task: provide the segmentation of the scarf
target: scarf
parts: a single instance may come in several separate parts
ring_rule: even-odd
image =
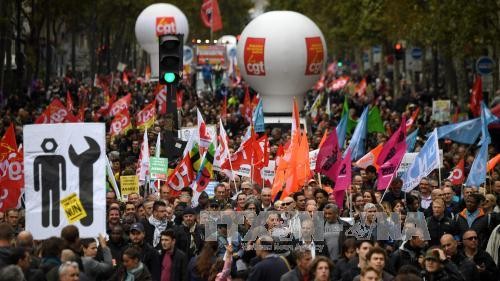
[[[155,227],[153,241],[153,247],[155,247],[159,244],[161,236],[161,232],[165,230],[167,228],[167,224],[168,224],[166,220],[162,221],[161,221],[157,219],[153,217],[155,216],[150,216],[148,220],[150,224],[154,226]]]
[[[189,227],[183,222],[183,226],[188,229],[190,236],[190,243],[189,248],[194,255],[196,255],[198,251],[198,250],[196,246],[194,233],[196,228],[196,223],[193,224],[193,226]]]
[[[141,262],[139,262],[139,264],[136,268],[129,270],[126,271],[126,276],[124,280],[125,281],[134,281],[135,279],[135,274],[143,270],[143,263]]]

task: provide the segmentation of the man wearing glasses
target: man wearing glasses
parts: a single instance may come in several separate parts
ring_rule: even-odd
[[[301,232],[301,224],[299,215],[295,208],[295,202],[293,198],[291,197],[285,197],[283,200],[282,206],[284,213],[282,213],[282,217],[290,232],[295,238],[300,238]]]
[[[485,281],[494,280],[498,280],[499,272],[497,267],[494,261],[490,255],[485,251],[481,249],[478,245],[479,244],[478,235],[475,230],[467,230],[462,237],[463,239],[464,253],[467,258],[474,262],[479,272],[480,276],[480,280]]]

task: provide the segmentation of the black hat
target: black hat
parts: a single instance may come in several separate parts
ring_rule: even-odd
[[[196,213],[197,212],[193,209],[194,208],[188,207],[184,209],[183,212],[183,216],[188,214],[195,215]]]
[[[130,228],[130,232],[134,230],[139,231],[144,233],[145,232],[144,227],[142,224],[143,223],[134,223]]]

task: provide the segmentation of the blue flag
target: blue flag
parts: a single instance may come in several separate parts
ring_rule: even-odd
[[[439,150],[438,143],[437,130],[435,129],[430,135],[426,142],[418,154],[415,159],[411,164],[406,172],[402,177],[403,182],[402,191],[408,192],[415,188],[420,182],[420,180],[430,174],[434,169],[439,168],[440,160]]]
[[[467,180],[465,184],[467,186],[472,186],[479,187],[483,183],[485,183],[486,179],[486,170],[488,154],[488,142],[483,142],[480,149],[475,158],[470,170]]]
[[[416,142],[419,129],[417,127],[417,129],[407,136],[406,140],[407,148],[407,152],[412,152],[414,149]]]
[[[343,158],[349,149],[351,152],[351,160],[354,161],[360,158],[365,155],[365,143],[367,131],[368,107],[365,108],[360,118],[352,136],[349,146],[344,153]]]
[[[264,124],[264,117],[262,100],[264,99],[260,98],[258,103],[253,113],[253,118],[254,128],[255,132],[263,132],[265,131]]]
[[[342,150],[344,146],[346,134],[347,127],[347,123],[348,113],[344,113],[336,128],[337,138],[338,138],[339,148]]]
[[[481,132],[481,120],[482,119],[478,118],[473,119],[457,123],[443,126],[437,128],[437,134],[439,139],[445,138],[461,143],[470,144],[474,144],[478,137]]]
[[[488,145],[491,141],[491,140],[488,129],[488,125],[493,122],[495,122],[499,120],[496,116],[494,116],[486,105],[481,100],[481,128],[482,136],[480,141],[479,144],[480,146],[486,139],[486,141]]]

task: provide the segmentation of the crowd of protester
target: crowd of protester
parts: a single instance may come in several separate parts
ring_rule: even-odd
[[[29,229],[24,228],[25,209],[10,209],[0,213],[0,280],[162,280],[273,280],[385,280],[500,280],[500,178],[498,168],[490,172],[483,186],[455,186],[446,178],[453,167],[464,158],[466,175],[472,164],[475,153],[474,147],[446,140],[439,142],[443,152],[442,179],[436,170],[421,181],[413,191],[406,193],[401,190],[402,181],[395,177],[386,193],[376,190],[377,175],[375,167],[353,168],[352,181],[343,206],[337,206],[329,188],[332,183],[326,178],[309,180],[300,191],[282,199],[272,198],[271,188],[238,176],[232,181],[217,172],[213,197],[203,191],[195,203],[190,186],[176,193],[163,183],[153,194],[142,192],[129,194],[126,200],[119,201],[114,191],[106,190],[107,217],[106,232],[94,238],[80,238],[78,228],[72,225],[65,226],[60,236],[35,242]],[[348,97],[351,118],[355,119],[367,104],[377,104],[380,108],[386,133],[372,133],[367,138],[367,151],[386,141],[399,126],[403,115],[409,117],[419,106],[421,113],[411,130],[420,129],[415,151],[419,150],[425,140],[425,134],[441,124],[431,120],[432,111],[429,96],[414,92],[405,93],[401,99],[393,100],[388,82],[368,77],[369,89],[365,95],[357,95],[348,88],[338,92],[327,92],[331,99],[330,116],[323,104],[319,111],[319,120],[313,122],[308,136],[311,149],[317,148],[325,130],[332,131],[340,119],[344,98]],[[18,143],[22,141],[22,126],[33,122],[53,98],[64,100],[68,90],[76,102],[85,104],[85,121],[110,122],[108,118],[96,114],[103,102],[102,89],[93,87],[90,81],[76,78],[69,73],[66,77],[56,80],[47,88],[38,80],[30,86],[30,96],[10,96],[0,111],[2,117],[1,134],[14,121]],[[222,103],[226,96],[228,113],[225,122],[231,151],[237,150],[248,125],[241,113],[245,90],[244,82],[229,87],[219,80],[218,84],[199,92],[194,82],[185,81],[180,126],[196,126],[196,108],[200,109],[207,124],[218,124]],[[133,128],[122,136],[107,139],[107,151],[115,176],[135,174],[143,133]],[[129,75],[130,82],[126,84],[119,79],[114,79],[110,90],[119,97],[132,93],[131,116],[154,99],[155,85]],[[234,234],[230,225],[218,224],[215,232],[206,231],[208,219],[201,216],[203,211],[220,211],[223,217],[234,218],[236,210],[245,212],[245,217]],[[398,213],[401,229],[407,230],[400,239],[377,239],[377,227],[381,226],[380,213],[386,214],[385,225],[398,228],[390,218],[389,213]],[[280,144],[284,145],[290,137],[290,132],[279,128],[266,128],[273,160]],[[152,150],[158,134],[165,134],[168,119],[159,115],[148,135]],[[415,214],[426,229],[404,222]],[[306,109],[312,104],[319,91],[307,92]],[[324,235],[323,239],[313,239],[319,223]],[[497,153],[492,144],[488,152],[490,158]],[[257,225],[256,215],[264,219],[262,225]],[[362,228],[353,234],[356,224]],[[311,118],[305,109],[303,115]],[[423,239],[428,232],[430,240]]]

